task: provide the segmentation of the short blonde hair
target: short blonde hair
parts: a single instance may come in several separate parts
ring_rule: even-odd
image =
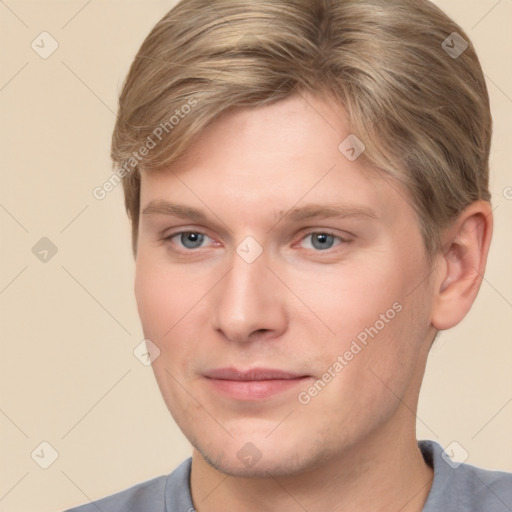
[[[363,156],[381,170],[405,185],[417,214],[428,255],[440,250],[440,232],[469,204],[480,199],[490,201],[488,186],[488,165],[492,126],[487,88],[482,70],[473,46],[465,32],[430,1],[420,0],[182,0],[156,24],[143,43],[132,64],[120,96],[118,115],[112,139],[112,158],[123,181],[126,208],[132,223],[134,255],[136,251],[140,202],[140,173],[168,168],[191,144],[196,136],[222,112],[235,107],[255,107],[277,101],[297,93],[329,94],[347,111],[351,130],[367,146]]]

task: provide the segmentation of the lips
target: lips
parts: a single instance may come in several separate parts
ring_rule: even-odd
[[[234,368],[220,368],[207,371],[204,375],[208,384],[215,392],[234,400],[249,401],[257,401],[271,398],[276,395],[281,394],[292,389],[297,386],[304,383],[304,380],[311,377],[307,375],[294,373],[278,369],[264,368],[254,368],[246,370],[242,370]]]
[[[303,377],[306,375],[297,374],[284,371],[278,369],[260,368],[256,368],[245,370],[239,370],[235,368],[221,368],[208,371],[205,375],[207,378],[216,379],[236,381],[251,381],[274,380],[289,380]]]

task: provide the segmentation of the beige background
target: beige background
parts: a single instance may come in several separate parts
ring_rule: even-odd
[[[2,63],[0,68],[1,162],[0,217],[1,233],[0,298],[2,337],[0,416],[0,511],[55,511],[109,494],[171,470],[190,453],[190,447],[167,413],[149,367],[143,366],[132,353],[142,338],[132,291],[133,265],[130,249],[129,228],[122,206],[121,186],[100,202],[92,196],[92,190],[110,176],[109,146],[118,91],[133,56],[150,28],[175,3],[171,1],[4,1],[0,1]],[[512,471],[512,337],[509,324],[512,317],[512,196],[511,145],[512,95],[512,0],[437,0],[438,4],[466,29],[478,49],[488,81],[496,126],[492,157],[492,190],[497,224],[487,274],[474,310],[458,328],[442,334],[431,355],[418,414],[418,437],[435,439],[445,446],[456,440],[468,453],[469,463]],[[42,59],[30,46],[42,31],[48,31],[60,46],[48,59]],[[48,237],[59,251],[44,264],[32,252],[32,247],[43,237]],[[51,449],[37,447],[46,440],[60,455],[47,470],[37,464],[50,461]]]

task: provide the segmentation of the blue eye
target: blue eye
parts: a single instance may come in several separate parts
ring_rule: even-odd
[[[322,232],[312,232],[304,236],[300,243],[303,248],[310,249],[317,251],[326,251],[346,241],[340,237],[327,232]],[[165,239],[184,249],[191,250],[198,249],[207,245],[209,240],[212,241],[209,236],[199,232],[189,231],[182,231],[166,237]]]
[[[190,249],[194,249],[200,247],[207,236],[203,234],[195,232],[183,232],[175,235],[170,238],[179,237],[180,242],[185,248]]]
[[[322,232],[314,232],[307,235],[303,240],[311,239],[311,247],[305,247],[308,248],[312,248],[320,251],[325,250],[331,249],[335,245],[339,245],[334,243],[337,239],[341,243],[343,239],[337,236]]]

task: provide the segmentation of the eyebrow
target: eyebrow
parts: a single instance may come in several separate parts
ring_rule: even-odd
[[[314,204],[310,204],[303,207],[298,207],[290,209],[284,216],[284,218],[294,221],[300,221],[312,218],[335,218],[358,217],[365,217],[377,220],[378,216],[374,210],[358,205],[336,205]]]
[[[159,214],[172,216],[180,218],[193,220],[197,222],[203,222],[207,221],[207,217],[201,210],[181,204],[172,203],[165,200],[156,200],[150,202],[144,209],[142,212],[143,215]]]
[[[287,211],[284,215],[280,212],[276,221],[278,223],[285,219],[294,222],[298,222],[313,218],[333,218],[364,217],[375,220],[379,218],[375,211],[369,208],[358,205],[337,205],[315,204],[309,204],[302,207],[295,207]],[[143,215],[149,215],[156,214],[167,215],[199,222],[205,222],[209,219],[204,212],[196,208],[163,200],[153,200],[143,210]]]

